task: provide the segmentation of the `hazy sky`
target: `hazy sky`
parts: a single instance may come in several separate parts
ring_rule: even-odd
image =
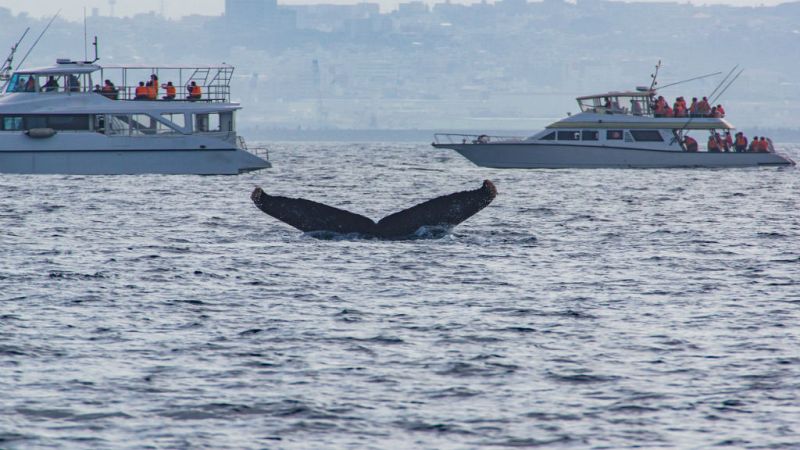
[[[191,6],[187,6],[186,0],[115,0],[114,12],[118,17],[151,11],[161,12],[162,8],[165,15],[172,17],[177,17],[191,13],[197,13],[207,15],[218,15],[224,11],[224,0],[192,0]],[[98,8],[98,12],[102,15],[108,15],[110,11],[110,0],[71,0],[67,2],[63,0],[37,0],[33,1],[11,0],[0,0],[0,7],[7,8],[15,13],[26,12],[36,17],[49,16],[61,9],[61,17],[74,20],[82,18],[84,6],[87,10],[87,15],[91,15],[92,8]],[[786,2],[783,0],[690,0],[694,4],[725,4],[741,6],[773,5]],[[278,0],[278,4],[304,4],[325,3],[350,4],[359,3],[359,0]],[[383,10],[390,10],[395,8],[398,3],[407,2],[411,0],[372,0],[371,3],[380,3]],[[450,0],[454,3],[475,3],[475,0]],[[436,0],[425,0],[429,4],[436,3]]]

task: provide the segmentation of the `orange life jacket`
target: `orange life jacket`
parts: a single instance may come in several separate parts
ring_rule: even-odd
[[[737,137],[736,142],[736,146],[741,147],[745,147],[747,146],[747,142],[746,138],[742,135],[741,135]]]
[[[149,91],[147,87],[143,86],[137,86],[135,92],[136,97],[145,97],[149,96]]]
[[[765,139],[763,140],[759,140],[759,148],[758,146],[759,151],[764,152],[769,152],[769,143]]]
[[[175,97],[176,95],[176,87],[174,86],[167,85],[165,89],[166,91],[166,95],[169,97]]]
[[[202,91],[200,86],[198,85],[194,85],[196,86],[191,86],[189,91],[190,97],[195,98],[200,98],[202,94]]]
[[[709,151],[717,150],[718,152],[719,148],[719,144],[716,139],[712,137],[712,138],[709,139],[707,147],[708,146]]]

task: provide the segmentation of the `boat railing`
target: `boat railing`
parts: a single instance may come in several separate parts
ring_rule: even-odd
[[[104,80],[108,79],[119,82],[111,92],[97,92],[113,100],[136,100],[136,89],[140,83],[150,81],[153,74],[157,77],[157,94],[155,100],[160,101],[219,102],[230,102],[231,91],[230,86],[234,71],[234,67],[226,65],[214,66],[191,67],[187,66],[158,67],[105,66],[100,69],[100,85],[104,85]],[[193,82],[202,89],[200,98],[191,98],[188,86]],[[166,99],[166,83],[171,83],[175,88],[176,94],[174,98]],[[144,101],[148,99],[138,99]]]
[[[501,143],[511,143],[523,141],[526,138],[517,136],[497,136],[482,134],[478,135],[474,134],[463,134],[441,133],[436,133],[434,137],[435,144],[478,144]]]
[[[238,140],[239,148],[269,162],[269,148],[262,146],[248,146],[243,136],[238,136]]]

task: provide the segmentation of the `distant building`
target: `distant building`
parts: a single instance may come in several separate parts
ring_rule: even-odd
[[[231,24],[240,25],[260,26],[272,21],[276,15],[277,7],[277,0],[225,0],[225,14],[226,18]]]

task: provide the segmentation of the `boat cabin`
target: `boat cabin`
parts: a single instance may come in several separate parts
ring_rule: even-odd
[[[577,100],[581,112],[585,112],[615,114],[630,114],[640,116],[653,116],[651,105],[656,90],[644,89],[643,90],[620,92],[610,92],[602,94],[578,97]]]

